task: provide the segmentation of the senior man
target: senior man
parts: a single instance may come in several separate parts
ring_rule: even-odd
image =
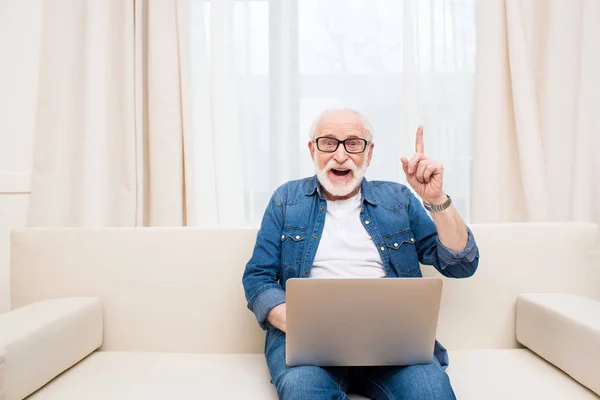
[[[247,265],[242,279],[249,308],[255,315],[260,326],[266,330],[265,356],[273,382],[281,399],[347,399],[347,392],[359,393],[373,399],[455,399],[446,370],[448,363],[447,351],[436,341],[433,362],[425,365],[366,367],[326,367],[308,366],[288,367],[285,362],[286,302],[286,280],[291,278],[370,277],[422,277],[419,262],[433,266],[444,276],[458,278],[470,277],[478,267],[479,253],[472,234],[443,190],[443,165],[424,156],[423,129],[419,127],[416,134],[416,151],[410,160],[402,156],[401,161],[407,181],[422,200],[423,205],[408,188],[401,183],[365,180],[364,175],[371,161],[374,146],[371,126],[361,113],[347,109],[336,109],[323,112],[313,125],[308,146],[315,165],[316,176],[285,183],[274,192],[266,209],[252,256]],[[396,243],[390,247],[386,243]]]

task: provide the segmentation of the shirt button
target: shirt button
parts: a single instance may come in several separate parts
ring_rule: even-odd
[[[386,247],[382,246],[380,247],[381,251],[384,251],[386,249],[384,248]]]
[[[313,240],[317,240],[319,238],[317,236],[313,236]]]
[[[394,243],[394,247],[397,248],[399,246],[398,243]]]
[[[308,274],[308,270],[306,269],[304,269],[303,274],[306,275]]]
[[[321,206],[320,211],[324,211],[324,208],[322,207]]]
[[[365,221],[366,226],[367,225],[370,224],[370,221],[366,220],[368,221]]]
[[[300,237],[298,234],[296,237],[296,240],[299,240],[300,238]]]
[[[281,238],[281,240],[284,240],[285,239],[285,235],[282,235]]]
[[[416,241],[414,240],[416,239],[412,238],[409,240],[413,243]]]

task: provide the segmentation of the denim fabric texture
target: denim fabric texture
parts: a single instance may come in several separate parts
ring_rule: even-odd
[[[321,194],[317,176],[288,182],[280,186],[273,194],[266,208],[251,259],[247,263],[242,280],[248,308],[252,311],[262,329],[267,330],[265,352],[273,380],[279,391],[288,387],[284,382],[295,382],[296,375],[300,374],[302,379],[310,377],[315,382],[337,382],[340,386],[338,393],[329,387],[320,395],[281,398],[344,398],[345,374],[336,369],[329,369],[306,367],[301,371],[290,372],[282,356],[285,346],[285,334],[271,326],[266,319],[270,310],[285,301],[286,281],[290,278],[308,278],[310,273],[324,225],[327,208],[327,202]],[[361,184],[362,205],[360,215],[361,223],[371,237],[382,259],[386,277],[422,278],[420,264],[431,265],[444,276],[454,278],[465,278],[474,275],[479,261],[479,251],[471,231],[467,226],[468,241],[464,250],[455,252],[447,248],[439,241],[435,225],[419,200],[405,185],[384,181],[368,181],[364,178]],[[422,370],[429,367],[432,377],[446,369],[449,363],[446,349],[436,340],[433,361],[429,366],[411,366],[403,369],[375,368],[353,371],[352,375],[363,376],[362,382],[376,381],[368,385],[371,389],[400,386],[409,390],[416,390],[411,382],[427,380],[427,375]],[[454,398],[449,395],[437,396],[433,394],[422,398]],[[435,391],[437,386],[423,381],[419,386],[425,385]],[[391,377],[386,382],[380,380],[386,377]]]

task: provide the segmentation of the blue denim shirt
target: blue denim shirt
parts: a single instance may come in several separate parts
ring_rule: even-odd
[[[246,266],[242,281],[249,309],[254,313],[259,324],[265,330],[271,328],[266,318],[270,310],[285,301],[286,280],[290,278],[309,277],[324,226],[327,207],[327,202],[321,193],[317,178],[313,177],[287,182],[275,190],[265,211],[252,256]],[[420,263],[433,266],[445,277],[464,278],[473,275],[477,268],[479,257],[479,252],[472,233],[468,228],[468,243],[463,251],[455,252],[447,248],[439,241],[434,223],[416,196],[404,184],[382,181],[368,181],[364,178],[361,184],[362,202],[360,217],[362,224],[371,237],[381,257],[386,277],[422,277]],[[448,364],[447,351],[436,341],[435,355],[445,369]]]

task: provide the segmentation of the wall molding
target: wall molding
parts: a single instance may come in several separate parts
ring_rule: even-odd
[[[30,182],[31,178],[31,173],[4,173],[0,172],[0,194],[27,194],[31,192],[31,186]]]

